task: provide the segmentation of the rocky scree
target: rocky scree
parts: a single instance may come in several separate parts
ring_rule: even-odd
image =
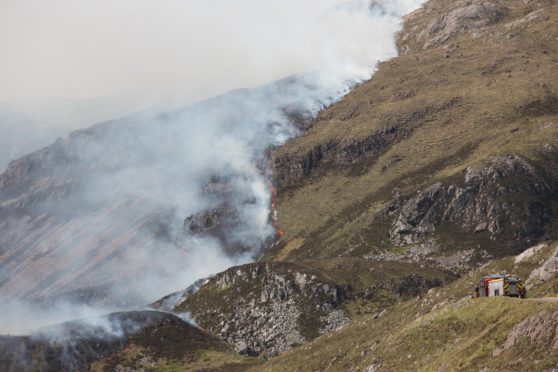
[[[184,300],[180,300],[174,311],[189,311],[200,326],[233,346],[237,352],[250,355],[276,355],[284,352],[296,345],[301,344],[323,333],[331,332],[344,326],[350,321],[346,312],[342,306],[347,296],[347,288],[334,284],[318,275],[291,264],[274,262],[248,265],[230,269],[210,279],[198,292],[191,294]]]

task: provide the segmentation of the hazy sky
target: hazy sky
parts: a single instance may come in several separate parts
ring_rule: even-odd
[[[45,98],[80,98],[127,94],[139,94],[153,96],[155,100],[174,98],[198,99],[233,88],[251,86],[302,71],[313,70],[330,60],[331,54],[354,56],[355,47],[363,49],[362,37],[370,37],[369,23],[347,25],[337,17],[327,18],[328,11],[346,1],[339,0],[48,0],[0,0],[0,101]],[[372,50],[376,41],[373,37],[367,40]]]

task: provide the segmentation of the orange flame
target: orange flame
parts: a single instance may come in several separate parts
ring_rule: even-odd
[[[276,188],[270,180],[267,181],[269,189],[271,193],[271,201],[270,205],[271,209],[271,222],[274,228],[275,228],[276,234],[279,240],[283,239],[285,235],[285,234],[281,229],[277,221],[277,217],[276,216],[277,214],[275,204],[276,199],[277,195],[277,190]]]

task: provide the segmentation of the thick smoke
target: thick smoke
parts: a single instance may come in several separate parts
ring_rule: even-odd
[[[63,99],[29,100],[13,102],[0,102],[0,172],[3,172],[10,161],[32,151],[50,144],[60,137],[66,136],[71,130],[88,127],[92,124],[124,116],[148,108],[152,102],[130,97],[102,97],[90,99]]]
[[[404,14],[418,4],[417,0],[382,1],[388,15],[371,18],[362,11],[368,1],[359,0],[348,4],[343,0],[239,0],[121,0],[117,1],[31,0],[0,0],[0,102],[0,171],[12,159],[39,146],[46,146],[57,137],[100,121],[132,113],[134,109],[171,104],[179,106],[221,94],[232,89],[252,87],[295,74],[324,68],[337,74],[335,78],[365,76],[370,72],[371,63],[394,54],[392,36],[397,27],[397,15]],[[338,10],[339,6],[352,11],[351,16]]]
[[[14,213],[0,222],[0,298],[6,305],[0,312],[8,314],[23,303],[30,310],[29,298],[44,304],[65,296],[75,305],[77,292],[87,302],[101,296],[102,310],[131,307],[147,303],[230,266],[251,261],[275,233],[269,220],[270,193],[266,177],[266,150],[298,134],[292,123],[293,116],[309,118],[347,93],[352,86],[372,76],[377,61],[396,56],[394,35],[400,26],[400,17],[422,3],[416,0],[387,1],[299,1],[213,0],[209,1],[167,1],[159,2],[123,1],[127,8],[110,9],[103,27],[85,28],[74,46],[81,50],[94,34],[99,38],[95,54],[115,56],[91,71],[91,76],[82,76],[84,70],[72,71],[77,61],[61,61],[53,54],[47,62],[67,68],[69,82],[54,83],[45,77],[30,76],[24,80],[53,86],[53,94],[101,94],[121,90],[154,90],[174,99],[164,112],[151,110],[75,133],[51,146],[41,161],[48,170],[39,187],[49,195],[27,200],[34,190],[0,199],[0,211],[24,207],[34,218],[22,220]],[[214,209],[229,210],[234,228],[226,229],[227,235],[197,234],[185,228],[185,219]],[[72,21],[88,23],[114,3],[57,1],[58,5],[84,13]],[[18,332],[30,326],[13,315],[0,317],[0,331]],[[243,85],[252,89],[236,90],[185,108],[177,108],[179,103]],[[64,303],[55,320],[43,315],[41,325],[75,317],[79,311]],[[38,266],[35,257],[16,267],[2,262],[15,261],[39,251]],[[292,77],[256,87],[260,83],[288,75]],[[48,93],[30,84],[27,88],[39,95]],[[12,71],[9,58],[0,71]],[[133,66],[129,74],[122,74],[123,66]],[[17,13],[22,5],[18,1],[11,10]],[[55,34],[64,33],[64,21]],[[42,20],[36,27],[49,28]]]

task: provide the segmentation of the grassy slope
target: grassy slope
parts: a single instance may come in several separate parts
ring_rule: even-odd
[[[375,272],[358,256],[381,249],[397,249],[385,244],[387,227],[379,225],[373,217],[391,200],[394,188],[406,193],[455,176],[471,165],[478,165],[495,155],[519,154],[537,163],[544,162],[539,151],[546,145],[556,146],[558,135],[558,60],[558,6],[552,1],[545,1],[544,17],[523,27],[507,30],[504,24],[523,17],[531,10],[522,1],[497,1],[506,7],[506,16],[477,39],[466,33],[455,36],[442,46],[425,49],[411,37],[398,43],[411,49],[409,53],[382,64],[372,80],[358,87],[339,103],[326,110],[308,132],[277,150],[277,157],[291,157],[306,153],[316,146],[334,141],[349,142],[364,138],[396,122],[410,134],[378,157],[346,165],[321,165],[311,177],[281,191],[277,205],[280,225],[287,235],[285,242],[263,258],[303,262],[335,280],[368,283],[378,279]],[[483,367],[505,370],[543,370],[558,363],[558,354],[548,352],[549,344],[532,344],[525,340],[498,359],[492,357],[493,350],[504,342],[513,326],[530,315],[546,310],[558,310],[558,304],[538,301],[522,301],[504,298],[481,300],[467,298],[469,292],[481,275],[507,270],[525,277],[551,252],[549,248],[527,262],[515,267],[512,257],[499,259],[462,277],[450,285],[410,300],[400,300],[377,319],[381,304],[376,300],[358,300],[348,305],[352,312],[354,322],[340,332],[324,336],[265,363],[264,370],[359,370],[375,364],[382,370],[478,370]],[[408,19],[402,35],[419,33],[433,19],[455,5],[454,1],[430,0],[426,10]],[[469,237],[440,238],[441,243],[456,249],[489,242],[463,241]],[[558,282],[554,281],[530,290],[532,296],[558,294]],[[417,120],[406,120],[417,112],[427,113]],[[402,267],[397,275],[406,275],[415,269]],[[543,167],[557,169],[555,164],[543,163]]]
[[[556,248],[555,243],[528,260],[516,266],[512,258],[500,259],[474,271],[446,287],[434,290],[424,295],[398,304],[388,309],[384,315],[378,318],[377,313],[353,312],[353,322],[342,331],[320,337],[310,344],[297,348],[258,367],[258,370],[291,371],[332,370],[360,370],[375,364],[379,370],[395,371],[408,370],[479,370],[484,367],[500,370],[544,370],[558,364],[558,353],[549,351],[550,342],[532,343],[523,338],[518,345],[505,352],[500,359],[493,358],[492,354],[495,349],[503,344],[514,325],[531,315],[544,311],[558,311],[558,303],[541,301],[535,299],[523,300],[507,298],[470,299],[470,292],[476,280],[486,274],[504,270],[516,272],[525,276]],[[530,297],[538,295],[544,290],[547,294],[558,294],[558,281],[553,281],[532,289]],[[352,304],[365,309],[367,303]]]
[[[457,174],[469,166],[480,163],[496,154],[519,154],[537,161],[537,153],[545,143],[555,144],[558,133],[558,111],[551,105],[535,113],[526,109],[533,101],[548,102],[558,95],[558,27],[558,11],[555,5],[546,9],[547,19],[535,22],[528,28],[513,29],[514,37],[507,41],[505,23],[525,15],[527,7],[518,1],[498,1],[508,8],[505,18],[489,29],[485,36],[475,39],[468,33],[457,35],[440,47],[423,50],[419,44],[410,43],[411,52],[382,64],[372,80],[358,87],[340,102],[321,114],[321,119],[306,133],[278,150],[279,157],[306,153],[316,145],[333,141],[350,142],[367,136],[398,121],[411,135],[392,146],[381,156],[352,164],[318,168],[316,173],[298,185],[282,190],[277,204],[280,225],[289,239],[281,252],[271,252],[267,258],[296,259],[307,257],[334,257],[340,255],[358,255],[381,248],[385,226],[374,226],[374,215],[390,200],[394,187],[405,193]],[[408,21],[404,33],[417,34],[434,17],[444,12],[452,2],[433,0],[428,3],[430,11],[424,11]],[[407,120],[413,113],[427,113],[419,120]],[[410,98],[402,99],[407,91],[412,93]]]
[[[225,343],[200,331],[193,332],[191,328],[182,329],[176,326],[168,327],[161,325],[152,330],[143,331],[126,342],[122,350],[111,354],[90,365],[90,371],[111,371],[127,368],[134,370],[165,371],[202,370],[208,371],[226,369],[231,371],[238,370],[245,370],[250,367],[261,363],[262,361],[255,358],[238,355]]]
[[[277,150],[277,157],[290,157],[308,152],[316,146],[334,141],[347,143],[364,138],[395,124],[408,135],[376,157],[346,165],[321,165],[312,176],[281,191],[277,205],[280,225],[287,234],[286,240],[262,259],[292,261],[333,281],[359,290],[379,281],[401,278],[413,273],[444,281],[447,274],[438,269],[402,263],[362,260],[362,255],[381,249],[397,249],[386,243],[388,226],[375,220],[376,213],[388,204],[395,188],[406,193],[459,174],[467,167],[484,162],[495,154],[519,154],[539,162],[539,149],[548,143],[555,145],[558,132],[558,111],[546,103],[558,96],[558,8],[547,1],[546,17],[527,28],[514,29],[514,37],[507,39],[504,24],[525,15],[528,9],[521,1],[500,0],[507,8],[506,16],[479,38],[473,39],[469,33],[455,36],[443,46],[426,49],[414,41],[398,42],[412,51],[381,65],[372,80],[358,87],[340,102],[320,114],[320,118],[308,132]],[[162,370],[212,369],[244,369],[255,363],[254,370],[345,370],[376,365],[383,370],[478,370],[484,366],[520,371],[532,365],[536,371],[558,364],[558,354],[547,353],[548,345],[523,343],[521,353],[517,347],[505,353],[506,360],[494,360],[492,351],[504,342],[511,328],[529,315],[548,309],[558,310],[558,304],[501,298],[480,300],[466,298],[479,276],[503,270],[513,271],[526,277],[547,251],[516,268],[512,258],[499,259],[443,287],[416,298],[398,298],[391,292],[377,298],[355,300],[347,304],[354,322],[341,331],[326,335],[266,362],[227,353],[207,351],[190,360],[158,361]],[[408,19],[403,34],[415,35],[437,16],[446,12],[456,2],[444,0],[430,0],[426,11]],[[487,242],[464,241],[455,236],[439,240],[443,244],[458,249]],[[533,289],[533,295],[558,293],[558,281]],[[136,362],[135,350],[122,357]],[[530,103],[542,102],[538,110],[528,110]],[[206,300],[223,301],[217,295]]]
[[[232,352],[217,351],[209,348],[206,350],[198,350],[188,358],[178,358],[150,357],[153,354],[160,354],[160,352],[147,348],[140,347],[136,345],[130,345],[113,358],[118,357],[117,364],[113,361],[101,361],[93,363],[90,367],[91,372],[112,371],[119,365],[123,368],[130,368],[133,370],[146,370],[152,372],[160,372],[201,371],[243,371],[253,366],[259,365],[263,362],[255,358],[238,355]]]

